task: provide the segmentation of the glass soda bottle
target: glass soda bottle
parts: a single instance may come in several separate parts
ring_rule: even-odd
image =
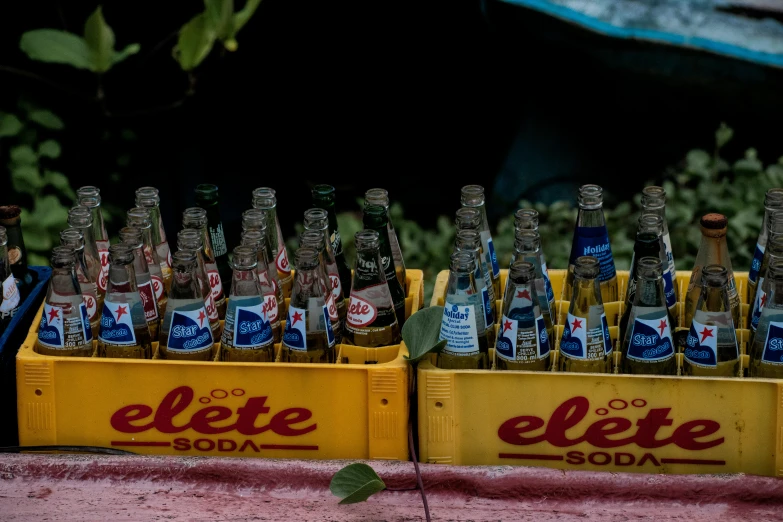
[[[535,281],[536,291],[539,301],[539,307],[547,325],[555,324],[557,320],[554,298],[554,293],[548,276],[548,272],[540,244],[540,236],[537,229],[521,229],[515,229],[514,253],[513,251],[511,265],[518,259],[533,263],[535,270]],[[507,278],[506,291],[510,291],[510,284]],[[553,339],[549,339],[552,345]]]
[[[406,296],[402,286],[399,281],[391,250],[388,233],[387,224],[388,220],[385,208],[379,205],[366,204],[363,210],[363,220],[364,228],[370,230],[376,230],[379,234],[379,247],[383,268],[385,272],[387,283],[389,287],[396,314],[401,330],[404,326],[406,318],[405,300]]]
[[[153,356],[150,333],[136,279],[134,264],[134,252],[128,244],[118,243],[109,246],[109,275],[106,296],[102,312],[98,341],[98,356],[112,358],[149,359]]]
[[[271,245],[271,240],[269,234],[269,230],[273,230],[268,226],[269,222],[269,215],[268,211],[256,208],[247,210],[242,213],[242,235],[251,230],[257,230],[264,234],[265,239],[264,246],[265,247],[269,281],[275,292],[278,304],[278,314],[281,319],[286,316],[287,306],[284,295],[282,285],[279,279],[279,271],[273,262],[275,255]]]
[[[182,229],[177,236],[177,247],[178,251],[192,251],[196,259],[196,266],[194,270],[194,275],[201,293],[207,315],[213,335],[213,340],[216,344],[220,339],[221,333],[221,326],[219,317],[209,282],[209,277],[206,270],[206,258],[204,253],[203,240],[203,236],[198,230],[192,229]]]
[[[0,333],[5,330],[7,326],[20,307],[21,301],[20,290],[12,270],[8,252],[8,242],[7,229],[0,225],[0,279],[2,286],[2,299],[0,299]]]
[[[328,214],[329,231],[332,248],[338,268],[343,289],[350,290],[351,278],[352,278],[350,266],[345,258],[340,233],[337,224],[337,218],[335,205],[336,195],[335,187],[327,184],[318,184],[311,189],[312,203],[314,207],[326,210]]]
[[[700,221],[701,240],[690,278],[684,305],[684,317],[682,326],[689,329],[691,324],[701,290],[700,288],[701,272],[703,267],[709,264],[718,264],[727,267],[729,284],[728,288],[733,324],[740,325],[740,303],[726,241],[728,221],[724,214],[710,213],[703,216]]]
[[[232,269],[229,263],[228,249],[225,237],[219,209],[219,199],[218,186],[213,184],[198,184],[195,189],[195,200],[197,206],[206,210],[207,216],[207,227],[215,259],[221,279],[221,281],[230,281],[232,276]]]
[[[753,293],[753,299],[750,301],[744,326],[749,329],[749,335],[748,346],[752,345],[753,337],[757,329],[760,314],[766,300],[766,296],[762,289],[762,285],[770,261],[774,258],[781,258],[783,255],[783,234],[783,210],[771,210],[765,214],[765,223],[767,227],[766,237],[764,241],[765,245],[761,257],[761,263],[756,278],[755,289]]]
[[[641,205],[642,213],[659,215],[662,219],[662,234],[661,238],[666,259],[665,260],[668,265],[668,277],[671,281],[671,286],[673,294],[673,299],[670,295],[670,291],[666,289],[667,295],[667,305],[671,308],[679,299],[679,291],[677,283],[675,263],[670,238],[668,224],[665,211],[666,193],[662,187],[658,186],[647,186],[642,191]],[[664,265],[664,282],[666,288],[669,285]]]
[[[341,343],[343,328],[343,320],[338,313],[337,307],[332,293],[330,287],[330,281],[324,258],[325,241],[321,232],[313,230],[305,230],[300,235],[300,247],[304,246],[313,248],[318,252],[319,268],[319,276],[324,286],[325,294],[325,301],[336,345]]]
[[[484,252],[487,260],[487,266],[491,274],[494,296],[500,296],[500,271],[487,217],[486,213],[484,188],[479,185],[467,185],[462,187],[461,192],[461,206],[466,207],[475,208],[479,210],[481,219],[480,230]]]
[[[455,214],[455,225],[457,231],[465,229],[475,230],[481,234],[481,211],[475,207],[460,207]],[[502,294],[496,294],[492,281],[491,270],[492,270],[482,239],[480,250],[480,262],[482,266],[482,272],[487,274],[487,289],[489,301],[492,303],[502,298]]]
[[[447,341],[445,348],[438,354],[437,367],[445,369],[489,369],[488,354],[488,346],[481,294],[475,279],[476,263],[473,252],[459,251],[451,255],[450,268],[439,339]]]
[[[568,296],[572,294],[573,274],[576,258],[583,256],[592,256],[598,258],[600,265],[599,284],[604,304],[619,300],[618,282],[605,219],[602,207],[603,203],[603,190],[599,185],[587,184],[580,187],[578,197],[578,204],[579,208],[572,243],[568,270],[563,289],[563,295]]]
[[[119,232],[120,241],[130,247],[134,255],[133,265],[136,281],[136,285],[140,296],[145,317],[149,328],[151,341],[158,341],[158,337],[162,315],[158,307],[145,255],[143,249],[142,231],[134,227],[123,227]]]
[[[701,274],[700,294],[685,345],[682,374],[703,377],[739,377],[742,373],[742,368],[735,330],[731,315],[728,293],[728,272],[725,266],[712,264],[704,267]]]
[[[84,240],[84,257],[88,272],[88,277],[96,284],[98,300],[98,308],[102,313],[108,279],[108,272],[103,280],[101,264],[101,260],[93,234],[92,219],[91,211],[86,207],[81,206],[71,207],[68,213],[68,223],[69,227],[74,228],[82,232]]]
[[[11,270],[14,275],[19,291],[21,300],[24,301],[34,287],[38,276],[34,277],[35,273],[28,267],[27,256],[27,251],[24,240],[22,228],[21,217],[22,209],[17,205],[0,205],[0,225],[6,228],[8,255],[9,262]]]
[[[772,212],[783,210],[783,188],[770,188],[765,195],[764,206],[765,210],[762,223],[750,269],[748,273],[748,281],[746,298],[749,303],[755,297],[758,282],[758,278],[765,249],[767,242],[770,216]]]
[[[386,277],[380,255],[380,242],[378,232],[373,230],[361,230],[354,235],[356,250],[356,256],[343,343],[372,348],[399,344],[401,340],[401,333]]]
[[[766,299],[761,311],[758,328],[750,346],[749,355],[749,377],[779,379],[783,378],[783,259],[772,259],[769,263],[765,280],[759,284],[766,295]]]
[[[271,325],[264,307],[264,299],[261,293],[257,275],[257,252],[249,246],[237,246],[233,251],[233,271],[225,324],[221,340],[221,360],[241,362],[275,362],[274,340]]]
[[[622,349],[621,374],[677,375],[677,365],[671,331],[672,318],[665,301],[663,278],[663,263],[660,256],[644,256],[637,261],[636,291],[628,322],[628,327],[622,339]]]
[[[282,293],[277,294],[271,283],[272,279],[269,274],[272,270],[276,273],[274,267],[270,268],[266,254],[266,234],[260,230],[251,229],[242,232],[240,245],[252,248],[256,253],[257,264],[256,271],[259,285],[260,293],[264,300],[263,307],[271,326],[274,343],[280,343],[282,336],[282,330],[280,309],[278,299],[282,299]]]
[[[91,212],[93,225],[92,229],[100,259],[101,265],[101,270],[100,281],[107,281],[108,275],[108,248],[110,243],[102,214],[100,190],[94,186],[82,186],[76,192],[79,205],[87,207]]]
[[[215,350],[214,339],[197,273],[198,268],[197,253],[192,250],[177,250],[172,257],[173,269],[168,306],[162,324],[159,349],[159,358],[171,360],[206,361],[213,360]]]
[[[496,370],[513,370],[546,371],[551,369],[551,340],[553,336],[553,328],[551,322],[547,324],[541,310],[535,284],[537,275],[535,264],[518,258],[510,265],[508,278],[510,282],[503,301],[503,309],[495,348]]]
[[[224,292],[222,281],[214,255],[214,251],[211,244],[211,239],[207,227],[207,214],[205,210],[199,207],[192,207],[184,210],[182,224],[184,228],[191,228],[197,230],[201,234],[202,240],[204,261],[214,302],[220,319],[224,320],[226,311],[226,298]]]
[[[87,310],[88,319],[92,331],[98,333],[100,324],[100,314],[98,306],[97,289],[95,282],[91,281],[87,274],[87,268],[84,257],[84,240],[82,232],[77,229],[69,228],[60,232],[60,244],[74,249],[75,262],[74,266],[77,279],[85,306]]]
[[[127,213],[126,222],[127,226],[138,228],[142,231],[143,248],[144,254],[148,267],[153,288],[158,305],[158,309],[161,317],[165,316],[168,296],[160,259],[157,250],[154,245],[152,237],[152,230],[151,209],[144,207],[131,208]]]
[[[599,373],[611,373],[613,368],[613,347],[605,314],[599,280],[601,270],[599,258],[593,256],[580,256],[575,260],[573,289],[570,298],[569,308],[559,346],[559,371],[566,372]]]
[[[321,279],[318,252],[313,248],[300,246],[295,255],[296,269],[290,304],[288,308],[280,358],[282,362],[315,363],[334,363],[336,358],[334,334],[332,330],[326,303],[327,290]]]
[[[290,264],[276,209],[277,203],[276,194],[274,190],[268,187],[261,187],[253,190],[253,208],[267,211],[267,241],[272,251],[273,255],[272,259],[278,271],[278,281],[282,288],[283,294],[285,298],[290,298],[292,290],[293,280]]]
[[[167,294],[171,285],[172,269],[172,258],[166,235],[160,210],[160,201],[158,188],[146,186],[136,190],[136,206],[150,209],[150,215],[152,242],[157,252]]]
[[[473,229],[462,229],[457,231],[454,248],[454,252],[463,251],[473,252],[476,260],[474,278],[481,294],[483,312],[485,319],[485,329],[489,345],[494,346],[496,341],[495,328],[495,314],[494,301],[490,300],[489,291],[492,287],[490,274],[484,270],[484,265],[481,261],[481,240],[480,231]]]
[[[388,234],[393,259],[395,263],[396,272],[406,296],[408,292],[407,280],[404,259],[396,232],[389,213],[390,202],[387,190],[382,188],[373,188],[365,191],[365,205],[373,204],[382,206],[386,209]]]
[[[40,321],[35,351],[43,355],[91,357],[94,351],[92,330],[76,276],[74,250],[66,245],[53,248],[51,257],[52,273],[44,303],[44,309]]]

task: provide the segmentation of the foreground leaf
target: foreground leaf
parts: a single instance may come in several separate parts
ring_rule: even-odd
[[[330,484],[330,491],[336,496],[342,499],[339,504],[348,504],[366,501],[369,496],[386,488],[384,483],[373,469],[366,464],[360,463],[355,463],[347,466],[338,471],[333,477]]]
[[[439,352],[446,346],[446,340],[440,341],[439,338],[444,306],[430,306],[419,311],[412,315],[405,323],[402,330],[402,336],[408,350],[409,354],[406,358],[409,362],[417,362],[429,354]]]
[[[31,120],[48,129],[55,130],[60,130],[64,128],[64,124],[60,118],[48,110],[34,110],[29,113],[28,118]]]
[[[193,18],[180,29],[178,41],[176,48],[176,56],[181,68],[185,71],[192,70],[204,60],[211,50],[216,38],[216,34],[214,28],[208,21],[204,12]]]
[[[23,125],[16,115],[5,113],[0,113],[0,137],[8,137],[17,135],[21,130]]]
[[[85,40],[77,35],[64,31],[49,29],[39,29],[26,32],[22,35],[19,47],[31,59],[45,62],[65,64],[82,69],[95,71],[91,52]]]
[[[114,52],[115,37],[113,31],[107,24],[102,14],[102,7],[99,5],[85,23],[84,37],[92,56],[93,70],[97,72],[105,72],[112,66],[112,56]]]

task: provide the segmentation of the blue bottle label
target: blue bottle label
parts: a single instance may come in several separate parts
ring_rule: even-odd
[[[685,359],[692,364],[713,368],[717,367],[717,342],[718,330],[717,326],[707,326],[693,319],[686,342],[686,347],[684,353]]]
[[[322,313],[324,320],[325,327],[327,335],[327,343],[329,347],[333,346],[335,343],[335,337],[330,318],[329,311],[329,306],[325,304],[322,309]],[[271,328],[270,333],[271,335]]]
[[[663,274],[664,290],[667,306],[669,309],[676,304],[676,296],[672,274],[670,270],[667,267]]]
[[[516,354],[518,322],[503,315],[500,324],[499,334],[496,341],[496,351],[498,356],[506,360],[512,361],[516,361]]]
[[[85,345],[92,341],[92,333],[87,314],[86,308],[83,303],[79,303],[79,315],[65,319],[64,308],[44,303],[44,311],[39,324],[38,339],[39,343],[46,347],[53,348],[67,349]]]
[[[755,283],[759,274],[765,250],[765,246],[757,243],[751,265],[748,275],[748,281],[751,283]]]
[[[764,278],[760,277],[758,282],[755,296],[752,305],[750,328],[754,332],[758,327],[759,321],[764,307],[766,303],[767,295],[762,289]]]
[[[612,341],[610,336],[608,324],[605,314],[602,314],[601,319],[603,334],[605,355],[611,353],[613,349]]]
[[[568,313],[566,325],[565,323],[560,344],[560,352],[571,358],[578,359],[585,359],[587,355],[587,339],[586,328],[587,318],[576,317]]]
[[[130,311],[130,305],[127,303],[113,303],[105,301],[100,324],[99,340],[111,345],[132,346],[137,344]]]
[[[488,290],[485,285],[482,289],[482,300],[484,309],[485,319],[485,324],[487,328],[493,328],[494,322],[494,316],[492,303],[490,302]]]
[[[205,308],[202,307],[196,310],[174,310],[172,313],[171,323],[167,339],[167,350],[174,352],[191,352],[211,348],[213,344],[213,340],[212,333],[207,313]]]
[[[545,262],[542,262],[542,273],[543,275],[546,294],[547,299],[550,304],[551,309],[551,303],[555,302],[554,301],[554,294],[550,279],[548,274],[548,270]]]
[[[85,342],[89,342],[93,340],[93,335],[89,318],[89,314],[87,308],[83,302],[79,304],[80,308],[83,333]]]
[[[500,270],[492,238],[491,237],[487,239],[490,261],[492,266],[493,278],[499,277]]]
[[[478,355],[479,349],[477,326],[476,307],[469,304],[458,305],[445,301],[439,339],[448,341],[444,352],[450,355]]]
[[[305,308],[297,308],[290,305],[287,314],[285,330],[283,336],[282,343],[290,349],[300,351],[306,351],[307,347],[306,342],[306,323],[307,317]],[[327,314],[326,322],[330,324]]]
[[[252,306],[235,308],[235,320],[234,327],[233,346],[237,348],[256,348],[261,346],[265,346],[273,342],[273,336],[271,326],[262,303]]]
[[[550,345],[545,321],[543,316],[539,315],[536,320],[536,324],[538,341],[538,349],[537,354],[539,359],[547,357],[550,352]]]
[[[535,330],[531,328],[520,329],[518,320],[503,315],[500,325],[499,335],[495,346],[498,357],[511,362],[529,362],[547,357],[550,352],[549,341],[543,316],[539,315],[535,322]]]
[[[783,322],[769,322],[769,328],[764,345],[764,349],[761,358],[762,362],[774,364],[783,364]]]
[[[600,226],[596,227],[577,227],[571,252],[570,264],[574,265],[578,257],[583,256],[591,256],[596,257],[599,261],[600,271],[598,279],[602,282],[607,281],[615,277],[616,273],[608,233],[606,226]]]
[[[635,318],[627,354],[628,359],[652,362],[665,360],[674,356],[673,344],[667,316],[664,312],[660,317],[653,319],[647,319]]]
[[[56,348],[64,348],[63,323],[63,309],[60,307],[50,306],[49,304],[45,304],[39,327],[38,338],[39,342],[47,347]]]

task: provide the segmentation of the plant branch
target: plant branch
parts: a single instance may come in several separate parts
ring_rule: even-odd
[[[420,491],[425,512],[426,521],[431,522],[430,514],[421,474],[415,448],[413,434],[413,419],[411,415],[412,409],[409,410],[408,437],[409,449],[415,470],[418,487]],[[409,396],[414,402],[416,399],[415,393],[417,384],[416,379],[417,371],[417,365],[413,364],[413,376],[411,380],[411,389],[409,392]]]
[[[178,36],[180,30],[178,30],[171,33],[164,38],[155,45],[140,61],[138,65],[139,68],[144,67],[147,62],[156,54],[162,49],[164,45],[174,38]]]
[[[29,71],[8,66],[0,65],[0,72],[4,72],[18,76],[38,81],[60,91],[79,98],[83,100],[93,100],[81,92],[64,86],[59,83]]]

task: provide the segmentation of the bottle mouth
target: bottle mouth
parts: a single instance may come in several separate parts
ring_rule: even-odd
[[[127,226],[120,229],[118,234],[120,239],[123,243],[127,244],[133,248],[141,248],[143,245],[143,239],[142,230],[136,227]]]
[[[601,208],[603,203],[603,190],[601,186],[593,184],[587,184],[580,187],[578,195],[578,203],[581,208],[588,209],[594,209]]]
[[[355,243],[357,250],[373,250],[379,248],[379,233],[374,230],[364,229],[355,233],[354,236]]]
[[[21,207],[14,205],[6,205],[4,206],[0,206],[0,219],[7,220],[15,219],[21,215]]]
[[[461,188],[461,205],[468,207],[477,207],[483,205],[485,201],[485,192],[483,187],[479,185],[467,185]]]
[[[151,222],[150,209],[145,207],[136,207],[127,211],[126,216],[126,221],[129,226],[137,227],[143,229],[151,226]]]
[[[182,226],[188,228],[197,227],[199,228],[207,225],[206,210],[199,207],[191,207],[183,211],[183,219]]]
[[[92,225],[92,215],[89,208],[81,206],[71,207],[68,213],[68,225],[75,227],[87,227]]]
[[[318,257],[319,253],[314,248],[307,246],[302,246],[296,251],[295,258],[295,265],[298,270],[311,270],[319,265]]]
[[[728,281],[728,269],[724,266],[716,264],[712,264],[705,266],[702,270],[701,280],[703,285],[714,287],[720,287],[726,285]]]
[[[535,277],[535,266],[530,262],[517,259],[511,265],[509,271],[509,275],[513,282],[526,283]],[[522,279],[521,282],[517,280]]]
[[[254,269],[257,265],[257,250],[249,246],[243,246],[241,245],[234,248],[233,253],[232,262],[233,268],[243,270],[249,270]]]
[[[637,274],[644,279],[656,279],[662,276],[662,261],[659,257],[646,256],[639,259],[637,263]]]
[[[473,250],[481,247],[480,233],[474,229],[461,229],[457,231],[455,241],[455,247],[461,249],[468,249]]]
[[[52,249],[51,260],[53,266],[64,267],[73,266],[75,263],[75,251],[73,247],[61,245],[62,246],[57,246]]]
[[[265,237],[265,233],[260,229],[246,229],[241,234],[241,241],[242,243],[246,242],[250,244],[260,250],[266,247]]]
[[[324,247],[324,237],[322,233],[318,231],[310,230],[306,230],[301,233],[299,237],[300,243],[300,247],[305,246],[309,246],[316,249],[320,252]]]
[[[711,230],[718,230],[726,228],[728,223],[727,219],[724,215],[717,213],[709,213],[700,218],[700,224],[704,229]]]
[[[663,219],[660,215],[651,213],[643,212],[638,221],[638,233],[653,233],[659,236],[662,232],[663,226]]]
[[[450,261],[450,270],[455,271],[473,273],[476,268],[475,252],[471,251],[460,250],[451,254]]]
[[[276,208],[276,198],[273,196],[259,196],[253,198],[252,205],[254,209],[263,210],[272,210]]]
[[[455,212],[455,224],[458,229],[466,229],[479,228],[481,223],[481,216],[478,209],[471,207],[462,207]]]
[[[129,245],[124,243],[115,243],[109,247],[109,260],[110,264],[128,264],[132,262],[134,257],[133,251]]]
[[[325,210],[318,208],[312,208],[305,211],[303,224],[306,229],[315,229],[322,230],[328,227],[328,214]]]
[[[648,186],[643,189],[641,203],[643,207],[650,209],[658,209],[665,206],[666,191],[661,186]]]
[[[84,248],[84,234],[80,230],[73,228],[68,228],[60,232],[60,240],[62,245],[71,247],[75,250],[80,250]]]
[[[766,192],[765,197],[764,205],[767,210],[770,210],[774,208],[783,208],[783,188],[771,188]]]
[[[313,197],[324,198],[334,198],[336,191],[335,187],[327,184],[319,184],[314,186],[311,190],[311,194]]]
[[[575,262],[574,275],[582,279],[596,279],[600,273],[600,262],[595,256],[579,256]]]
[[[518,250],[526,252],[538,250],[540,247],[540,235],[537,230],[529,229],[515,229],[515,247],[519,247]]]
[[[516,210],[514,215],[515,221],[515,229],[537,229],[539,225],[539,213],[534,209],[526,209],[525,208]]]
[[[267,187],[259,187],[254,189],[252,193],[252,198],[261,197],[276,197],[276,192],[273,188]]]
[[[172,265],[176,268],[182,271],[194,269],[196,265],[196,254],[193,250],[178,249],[172,256]]]
[[[365,205],[370,204],[374,204],[383,206],[388,209],[389,203],[388,190],[381,188],[374,188],[366,191],[365,196]]]
[[[241,225],[244,230],[255,229],[259,229],[266,232],[268,217],[268,211],[258,208],[254,208],[243,211],[241,218]]]
[[[188,250],[192,249],[199,250],[204,246],[200,235],[197,230],[185,228],[179,231],[177,235],[177,244],[179,249],[184,250]]]

